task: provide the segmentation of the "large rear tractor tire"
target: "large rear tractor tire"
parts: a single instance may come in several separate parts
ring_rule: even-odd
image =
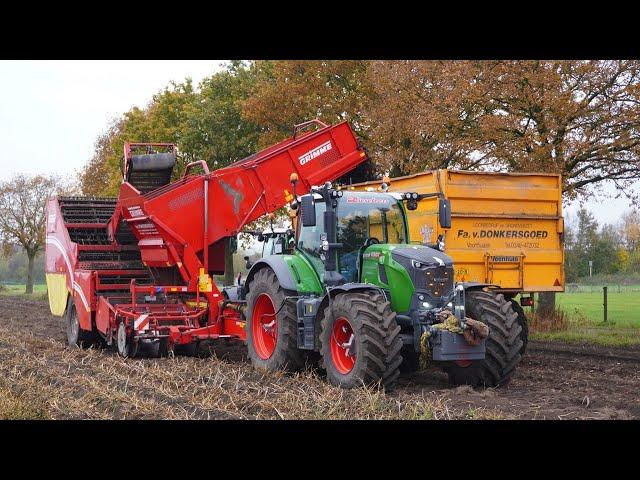
[[[521,352],[522,344],[521,333],[522,329],[510,301],[505,299],[504,295],[480,290],[473,290],[466,293],[466,312],[469,317],[487,324],[490,330],[489,336],[486,340],[486,354],[484,360],[449,362],[444,363],[442,367],[448,374],[450,385],[470,385],[476,387],[497,387],[508,383],[521,359]]]
[[[96,339],[94,333],[91,331],[83,330],[80,325],[79,318],[73,298],[70,296],[68,300],[65,316],[66,320],[66,329],[68,346],[75,347],[88,348],[93,345]]]
[[[322,361],[328,380],[331,384],[345,388],[350,388],[379,383],[389,390],[399,375],[399,367],[402,362],[400,328],[395,321],[395,313],[391,309],[390,304],[380,292],[338,293],[324,312],[321,324],[320,338]]]
[[[513,310],[519,316],[517,320],[520,325],[522,329],[520,336],[523,343],[522,347],[520,351],[521,356],[524,356],[528,342],[528,336],[529,332],[528,325],[528,321],[524,310],[520,304],[514,299],[511,300]]]
[[[303,369],[305,363],[302,351],[297,348],[297,325],[296,302],[291,299],[286,299],[287,295],[286,291],[281,287],[275,274],[270,268],[263,268],[257,272],[250,283],[247,298],[247,319],[246,326],[248,353],[252,363],[255,367],[271,371],[282,370],[293,372]]]

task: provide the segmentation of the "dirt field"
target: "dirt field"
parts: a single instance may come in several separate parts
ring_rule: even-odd
[[[640,347],[619,348],[573,345],[550,342],[533,342],[511,383],[500,389],[475,390],[465,387],[451,389],[446,382],[446,376],[438,370],[430,369],[401,379],[396,391],[389,393],[365,388],[347,391],[332,387],[312,373],[293,375],[263,373],[252,369],[241,346],[217,345],[209,358],[121,359],[111,350],[66,348],[63,319],[50,316],[46,302],[2,295],[0,299],[0,418],[108,419],[112,418],[287,419],[453,419],[510,418],[533,419],[640,419]]]

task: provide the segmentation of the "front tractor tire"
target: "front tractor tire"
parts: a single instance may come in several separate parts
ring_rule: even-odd
[[[320,342],[323,365],[330,383],[343,388],[351,388],[379,383],[389,390],[399,375],[399,368],[402,361],[400,328],[395,321],[395,314],[391,309],[390,304],[380,292],[348,292],[336,295],[324,312],[321,324]]]
[[[443,369],[448,373],[449,383],[453,385],[469,385],[475,387],[497,387],[508,383],[521,359],[522,340],[521,335],[522,328],[510,301],[505,299],[504,295],[480,290],[466,291],[466,313],[470,318],[481,321],[489,326],[489,336],[486,340],[486,350],[485,359],[472,361],[447,362],[443,364]]]
[[[301,370],[304,366],[304,356],[297,346],[297,325],[296,304],[294,300],[286,298],[288,294],[281,286],[274,272],[269,268],[263,268],[256,273],[249,285],[249,290],[247,296],[247,316],[246,327],[248,354],[253,365],[258,368],[271,371],[282,370],[293,372]]]
[[[93,344],[95,339],[92,331],[83,330],[80,325],[79,318],[73,298],[69,296],[67,307],[65,312],[67,340],[68,346],[73,347],[89,348]]]

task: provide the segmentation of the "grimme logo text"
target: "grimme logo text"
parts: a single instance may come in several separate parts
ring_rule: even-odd
[[[319,146],[307,152],[299,157],[299,161],[300,165],[304,165],[313,159],[332,149],[331,141],[327,141]]]

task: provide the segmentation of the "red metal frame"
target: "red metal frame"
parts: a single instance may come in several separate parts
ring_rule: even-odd
[[[290,174],[298,174],[297,195],[308,193],[312,185],[320,185],[343,175],[365,160],[366,156],[346,121],[331,127],[315,120],[294,126],[292,137],[225,168],[210,172],[204,160],[188,164],[181,179],[144,194],[124,180],[109,223],[64,223],[61,204],[56,198],[48,203],[47,210],[51,228],[47,230],[46,272],[68,272],[67,288],[84,308],[80,318],[82,329],[96,328],[107,340],[114,338],[119,322],[124,321],[133,338],[169,338],[170,345],[215,338],[246,338],[242,302],[225,301],[222,293],[212,281],[210,291],[201,291],[199,283],[205,284],[209,273],[224,269],[223,243],[226,238],[238,234],[246,224],[287,204],[291,196]],[[78,261],[79,252],[102,253],[139,252],[143,268],[116,268],[119,262],[100,262],[101,269],[91,269],[89,263]],[[176,285],[140,285],[136,279],[149,277],[150,268],[175,270],[183,282]],[[71,241],[68,228],[103,230],[110,244],[79,244]],[[124,143],[124,178],[129,167],[132,151],[137,148],[177,150],[173,144]],[[137,241],[137,245],[119,245],[115,238],[122,220],[126,221]],[[141,295],[153,296],[166,295],[166,303],[142,302]],[[312,125],[320,127],[315,131],[299,134],[300,130]],[[204,174],[189,174],[196,165],[202,166]]]

